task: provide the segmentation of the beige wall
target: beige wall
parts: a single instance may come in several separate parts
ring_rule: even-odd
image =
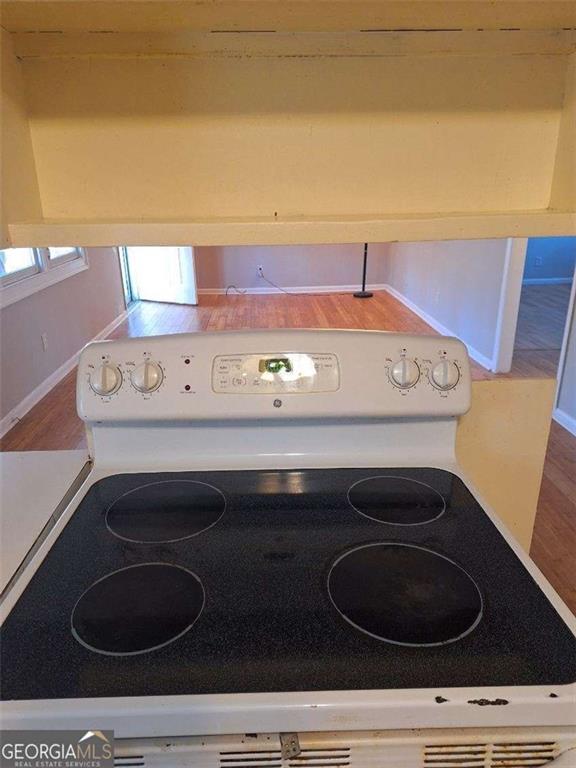
[[[555,165],[554,182],[552,188],[551,207],[561,208],[576,207],[576,150],[573,143],[576,132],[576,52],[568,58],[564,98],[564,108],[560,125]]]
[[[458,461],[485,500],[493,508],[525,550],[529,551],[536,514],[543,468],[546,452],[555,388],[554,379],[499,379],[487,381],[474,381],[472,385],[472,409],[460,419],[457,432],[456,453]]]
[[[404,243],[391,245],[387,263],[386,282],[418,307],[480,354],[490,360],[493,356],[501,288],[503,278],[507,245],[507,239],[471,240],[419,243]]]
[[[268,284],[257,276],[257,266],[262,264],[266,277],[284,288],[311,286],[337,286],[358,285],[362,274],[363,244],[351,245],[205,247],[195,248],[198,289],[224,289],[231,284],[241,288],[270,288]],[[388,247],[384,244],[369,245],[368,282],[374,284],[385,282],[385,259]]]
[[[513,56],[353,56],[303,55],[300,46],[287,56],[196,57],[192,56],[34,57],[24,59],[23,68],[33,146],[44,217],[60,219],[147,220],[260,219],[377,217],[427,212],[475,212],[545,210],[549,205],[563,102],[567,57],[551,55]]]
[[[0,52],[1,56],[0,75],[1,88],[0,93],[0,243],[8,245],[9,237],[7,226],[9,222],[24,219],[32,220],[41,218],[41,210],[40,199],[26,106],[23,80],[20,61],[14,55],[11,38],[4,30],[0,28]]]
[[[0,418],[5,416],[39,385],[123,311],[124,302],[118,257],[115,249],[109,248],[88,249],[89,269],[31,295],[1,310],[0,317]],[[43,350],[41,339],[43,333],[47,334],[47,351]]]

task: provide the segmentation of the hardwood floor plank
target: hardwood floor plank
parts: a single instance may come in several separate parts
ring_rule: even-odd
[[[514,353],[511,372],[507,375],[519,378],[556,378],[558,370],[560,355],[560,349],[551,350],[543,349],[541,350],[516,350]]]
[[[86,443],[84,424],[77,416],[75,405],[76,369],[70,373],[33,408],[8,432],[0,442],[0,451],[52,450],[72,449],[85,447]]]
[[[553,284],[551,285],[523,285],[521,294],[511,375],[523,377],[542,377],[556,378],[558,369],[560,354],[571,290],[571,284]]]
[[[560,350],[563,336],[571,289],[571,284],[533,285],[522,286],[515,345],[516,350],[548,350],[555,349]]]
[[[530,555],[571,610],[576,614],[576,571],[575,567],[576,547],[576,438],[554,421],[551,426],[551,430]]]

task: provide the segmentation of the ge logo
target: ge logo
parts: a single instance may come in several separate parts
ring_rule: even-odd
[[[282,400],[278,399],[275,399],[273,402],[273,406],[276,408],[280,408],[282,405]]]

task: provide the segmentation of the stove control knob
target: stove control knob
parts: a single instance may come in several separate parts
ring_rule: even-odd
[[[413,360],[409,358],[403,358],[393,363],[390,369],[390,377],[395,385],[403,389],[407,389],[412,387],[418,382],[420,375],[420,369],[417,363]]]
[[[444,359],[435,364],[431,371],[431,383],[437,388],[443,390],[448,390],[452,389],[458,384],[460,377],[460,371],[457,365],[452,361]]]
[[[89,384],[92,390],[97,394],[103,396],[113,395],[120,387],[122,383],[122,374],[117,366],[109,363],[104,363],[91,372],[89,376]]]
[[[135,368],[131,373],[131,382],[135,389],[143,393],[149,393],[158,389],[162,382],[164,377],[163,371],[159,364],[151,360],[147,360]]]

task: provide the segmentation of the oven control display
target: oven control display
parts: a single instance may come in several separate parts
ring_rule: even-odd
[[[259,372],[278,373],[282,372],[291,373],[293,369],[292,364],[289,358],[270,358],[266,359],[259,360]]]
[[[329,353],[281,353],[261,354],[248,354],[219,356],[214,358],[212,370],[212,390],[218,394],[301,394],[338,391],[340,384],[340,373],[337,355]]]

